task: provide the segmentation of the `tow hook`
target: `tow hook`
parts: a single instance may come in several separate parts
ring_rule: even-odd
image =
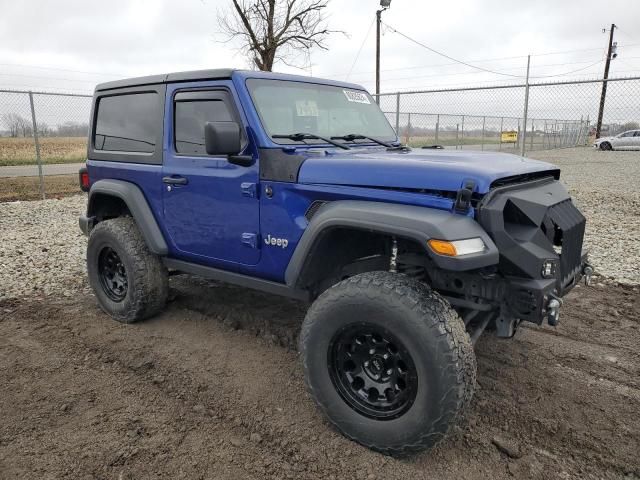
[[[557,326],[559,319],[559,311],[562,304],[562,300],[557,297],[552,297],[549,301],[546,308],[547,314],[547,321],[550,326]]]
[[[594,271],[592,266],[588,264],[584,266],[583,270],[584,282],[586,286],[590,286],[591,284],[591,278],[593,274],[593,270]]]

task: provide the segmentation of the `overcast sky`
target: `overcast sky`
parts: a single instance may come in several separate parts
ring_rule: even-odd
[[[233,43],[222,43],[216,12],[231,0],[113,0],[100,2],[88,0],[0,0],[0,88],[34,89],[91,92],[95,83],[121,77],[194,69],[222,67],[249,67],[247,60],[237,53]],[[527,54],[532,54],[532,75],[540,77],[581,70],[563,78],[595,78],[601,76],[607,37],[601,29],[617,23],[618,58],[612,62],[611,76],[640,75],[640,0],[538,0],[534,1],[462,0],[451,2],[393,0],[390,9],[383,14],[383,21],[409,37],[451,56],[500,73],[519,76],[525,74]],[[312,50],[310,67],[300,70],[278,64],[276,70],[349,80],[374,90],[375,27],[372,23],[378,4],[376,0],[331,0],[328,12],[330,28],[347,32],[348,36],[333,34],[327,41],[328,51]],[[384,26],[382,41],[382,91],[522,81],[516,77],[483,73],[434,54]],[[363,50],[355,62],[361,44]]]

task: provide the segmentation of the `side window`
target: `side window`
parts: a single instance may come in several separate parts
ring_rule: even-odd
[[[95,132],[93,141],[95,150],[146,153],[154,153],[157,134],[157,119],[160,114],[157,93],[135,93],[103,97],[99,99],[97,112]]]
[[[634,136],[634,132],[632,131],[628,132],[627,132],[621,135],[621,138],[632,137]]]
[[[206,122],[215,121],[235,121],[234,117],[226,99],[224,92],[185,92],[175,96],[175,121],[174,125],[175,147],[177,153],[188,155],[205,155],[204,129]]]
[[[640,130],[637,130],[635,133],[636,138],[637,137],[640,137]]]

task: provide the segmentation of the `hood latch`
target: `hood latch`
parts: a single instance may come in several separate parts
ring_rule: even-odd
[[[456,199],[454,205],[454,209],[457,213],[461,213],[466,214],[471,206],[472,195],[476,185],[473,180],[466,180],[463,187],[457,191]]]

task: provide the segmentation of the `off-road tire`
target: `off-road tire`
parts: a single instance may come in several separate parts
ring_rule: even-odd
[[[612,145],[608,142],[602,142],[600,145],[600,150],[607,151],[613,150]]]
[[[102,310],[121,323],[131,323],[154,316],[164,308],[168,294],[168,274],[159,257],[150,252],[133,218],[129,217],[120,217],[99,222],[92,230],[88,241],[87,254],[87,266],[89,282],[93,289]],[[98,265],[100,253],[106,248],[114,250],[124,265],[128,285],[124,299],[115,301],[107,294],[99,277]]]
[[[307,388],[312,398],[333,425],[345,436],[369,448],[384,454],[403,456],[432,447],[446,435],[452,425],[459,423],[463,411],[473,396],[476,378],[476,361],[472,343],[459,316],[443,298],[424,284],[407,276],[386,272],[368,272],[351,277],[326,290],[311,306],[302,325],[299,343]],[[396,336],[413,358],[418,378],[416,399],[408,410],[397,418],[379,420],[367,417],[353,409],[340,395],[333,382],[328,365],[328,351],[335,333],[363,321],[381,326]]]

